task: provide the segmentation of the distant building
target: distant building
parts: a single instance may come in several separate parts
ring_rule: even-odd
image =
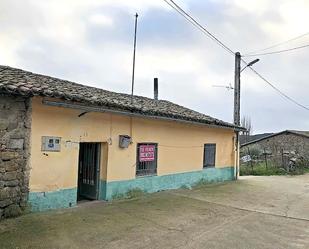
[[[261,133],[263,134],[248,135],[244,134],[246,135],[240,135],[239,140],[240,138],[240,145],[242,145],[248,143],[252,141],[258,140],[264,137],[269,136],[275,133]]]
[[[255,150],[256,151],[260,151],[260,153],[266,153],[273,156],[281,155],[285,154],[286,155],[292,155],[304,157],[309,159],[309,131],[286,130],[281,132],[275,133],[265,136],[263,136],[241,144],[241,151],[245,154],[248,152]]]

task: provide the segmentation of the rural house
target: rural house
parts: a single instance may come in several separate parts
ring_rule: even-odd
[[[267,155],[280,166],[286,164],[291,157],[301,157],[309,160],[309,131],[286,130],[277,133],[273,133],[256,139],[254,139],[249,142],[241,144],[241,150],[242,154],[250,154],[254,151],[255,154],[263,154]]]
[[[22,70],[0,65],[0,144],[1,148],[0,185],[0,217],[14,215],[30,203],[32,211],[37,211],[74,206],[79,200],[86,199],[110,200],[123,195],[134,188],[148,192],[152,192],[189,186],[202,180],[216,182],[234,179],[237,156],[235,149],[235,131],[241,128],[165,100],[160,100],[112,92]]]

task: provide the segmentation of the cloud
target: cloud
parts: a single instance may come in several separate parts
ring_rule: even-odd
[[[95,25],[102,26],[111,26],[113,25],[113,21],[110,17],[103,15],[99,14],[95,14],[89,17],[89,22]]]
[[[139,12],[135,93],[141,95],[153,97],[153,77],[159,77],[159,96],[208,114],[232,122],[233,104],[233,92],[211,86],[233,84],[234,74],[234,58],[206,36],[191,25],[163,1],[128,0],[68,0],[64,1],[56,0],[22,0],[0,1],[0,63],[18,67],[25,69],[119,92],[130,92],[131,83],[133,34],[134,26],[134,13]],[[178,0],[177,2],[230,47],[243,53],[256,50],[307,32],[305,23],[309,23],[309,3],[305,0],[276,0],[272,1],[260,0],[247,1],[243,0]],[[280,96],[270,87],[246,69],[242,74],[242,113],[252,118],[255,132],[272,131],[287,129],[309,129],[308,112],[299,108]],[[309,51],[305,50],[266,57],[260,57],[260,62],[253,66],[283,91],[309,107],[308,94],[309,81],[306,74]],[[308,36],[281,47],[286,48],[303,44],[309,41]]]

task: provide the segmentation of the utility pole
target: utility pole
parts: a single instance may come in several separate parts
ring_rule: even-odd
[[[235,55],[235,69],[234,88],[234,125],[240,126],[240,81],[241,63],[241,55],[238,51]]]
[[[241,55],[239,52],[235,53],[235,69],[234,88],[234,125],[239,126],[240,126],[240,83],[241,63]],[[236,153],[236,163],[235,178],[238,179],[239,173],[239,131],[236,131],[236,139],[235,143]]]

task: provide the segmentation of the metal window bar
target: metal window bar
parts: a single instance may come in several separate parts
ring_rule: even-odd
[[[82,182],[85,184],[94,185],[95,183],[96,172],[94,171],[96,170],[94,166],[92,165],[96,165],[98,159],[96,155],[97,151],[96,144],[92,144],[84,143],[86,144],[82,144],[83,148],[81,158],[84,158],[82,162]]]
[[[158,148],[158,144],[156,143],[141,143],[137,144],[137,157],[136,172],[136,176],[140,176],[155,175],[157,174],[157,162]],[[146,145],[153,145],[155,146],[154,159],[153,161],[140,161],[140,147]]]

